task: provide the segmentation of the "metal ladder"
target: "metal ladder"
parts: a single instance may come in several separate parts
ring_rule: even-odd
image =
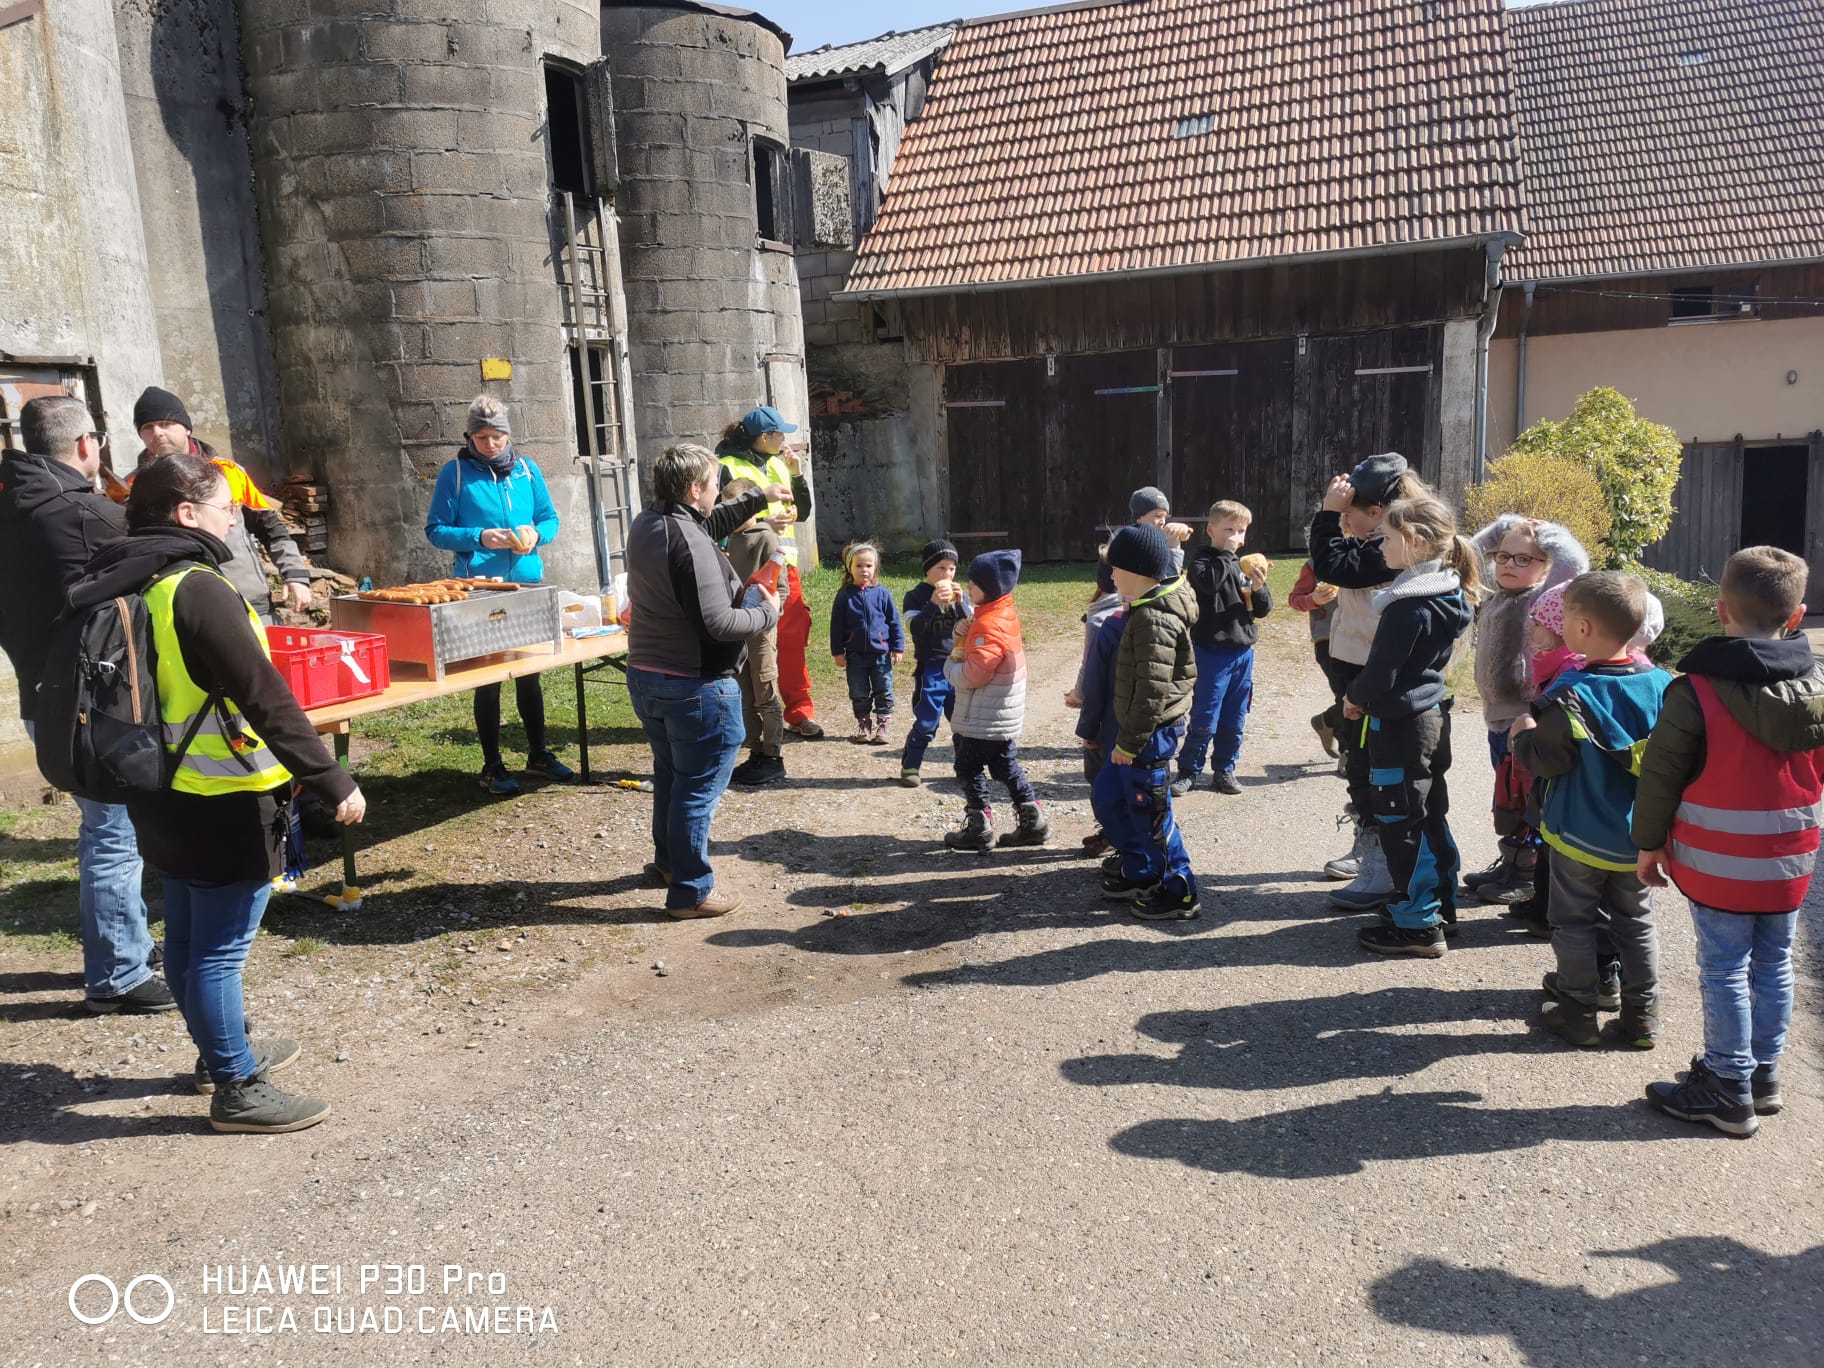
[[[583,412],[578,415],[579,463],[585,467],[596,565],[601,587],[606,592],[617,568],[625,570],[625,550],[638,503],[637,451],[633,426],[631,370],[627,341],[628,324],[619,253],[618,218],[598,197],[559,192],[562,236],[555,259],[564,314],[564,334],[578,368],[571,379],[582,386]]]

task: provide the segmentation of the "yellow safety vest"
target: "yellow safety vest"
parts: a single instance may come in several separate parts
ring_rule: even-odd
[[[770,456],[762,467],[745,456],[724,454],[718,460],[729,472],[731,479],[746,478],[761,487],[776,484],[790,488],[793,483],[789,469],[780,455]],[[780,547],[789,565],[798,566],[798,557],[794,523],[779,533]],[[764,516],[769,517],[796,511],[791,506],[770,502]]]
[[[152,626],[163,739],[166,751],[174,754],[200,713],[205,713],[188,748],[176,764],[171,787],[176,791],[208,796],[247,792],[263,793],[288,782],[293,777],[228,699],[213,704],[209,693],[192,678],[185,663],[175,625],[175,596],[182,581],[200,570],[227,581],[219,572],[197,565],[156,580],[142,595]],[[251,630],[270,658],[265,630],[251,606],[247,610]]]

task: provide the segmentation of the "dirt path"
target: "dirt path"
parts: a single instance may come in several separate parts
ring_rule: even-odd
[[[749,909],[725,923],[670,923],[629,873],[645,858],[645,799],[615,791],[547,791],[394,841],[364,857],[376,871],[439,868],[448,888],[402,936],[368,941],[357,919],[320,951],[292,958],[261,942],[249,1012],[307,1043],[287,1082],[335,1101],[332,1120],[300,1137],[213,1137],[178,1076],[192,1058],[178,1023],[71,1019],[70,986],[39,965],[0,964],[17,1010],[2,1034],[6,1362],[220,1361],[503,1362],[528,1352],[580,1363],[949,1361],[1542,1363],[1730,1356],[1786,1366],[1824,1362],[1824,1101],[1813,899],[1785,1114],[1746,1146],[1685,1132],[1633,1100],[1698,1039],[1689,927],[1675,898],[1663,911],[1669,1042],[1656,1056],[1558,1051],[1528,1029],[1549,952],[1480,913],[1444,961],[1370,962],[1318,896],[1341,794],[1304,720],[1322,700],[1293,623],[1267,644],[1239,800],[1198,792],[1180,806],[1206,896],[1201,921],[1160,929],[1106,908],[1075,848],[1089,817],[1062,692],[1075,645],[1037,645],[1026,756],[1058,830],[1051,849],[987,858],[946,854],[939,837],[961,808],[952,782],[897,789],[897,750],[794,744],[789,787],[726,799],[715,829],[718,876],[749,894]],[[86,1273],[167,1276],[178,1306],[163,1324],[81,1326],[65,1302],[71,1283]],[[205,1267],[299,1262],[340,1268],[340,1294],[241,1293],[206,1282]],[[1459,718],[1457,826],[1472,868],[1492,854],[1477,722]],[[364,1263],[425,1266],[424,1295],[355,1288]],[[296,1331],[216,1337],[243,1304],[304,1322]],[[477,1307],[531,1307],[531,1323],[478,1332]],[[443,1268],[459,1264],[483,1283],[444,1290]]]

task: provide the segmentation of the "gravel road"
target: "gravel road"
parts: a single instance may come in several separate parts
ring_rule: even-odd
[[[1654,1054],[1559,1049],[1532,1026],[1549,951],[1480,909],[1443,961],[1370,959],[1320,896],[1341,794],[1304,721],[1321,700],[1303,645],[1285,628],[1266,647],[1239,799],[1198,791],[1179,806],[1205,890],[1203,918],[1173,928],[1141,924],[1102,904],[1076,842],[1087,828],[1086,793],[1059,694],[1074,662],[1067,643],[1036,647],[1027,753],[1058,830],[1051,849],[988,857],[946,855],[938,835],[961,807],[948,778],[915,793],[889,786],[898,754],[830,741],[790,748],[791,787],[726,801],[716,831],[720,875],[753,900],[727,923],[669,924],[620,868],[584,879],[565,867],[604,819],[627,827],[625,795],[548,791],[514,805],[531,839],[504,872],[543,903],[530,945],[573,969],[509,985],[493,962],[528,958],[518,941],[477,932],[466,1003],[385,971],[308,981],[344,1013],[284,1080],[335,1101],[331,1121],[296,1137],[217,1137],[173,1076],[190,1057],[175,1023],[12,1019],[0,1040],[7,1086],[0,1359],[17,1364],[855,1364],[859,1363],[1544,1365],[1711,1362],[1814,1368],[1824,1363],[1824,1041],[1819,1018],[1820,900],[1809,906],[1785,1112],[1744,1143],[1669,1122],[1638,1101],[1643,1085],[1678,1068],[1700,1037],[1690,929],[1682,901],[1663,899],[1666,1043]],[[1478,717],[1458,716],[1457,828],[1471,868],[1493,855]],[[251,990],[255,1009],[282,1029],[303,1013],[304,980],[278,977]]]

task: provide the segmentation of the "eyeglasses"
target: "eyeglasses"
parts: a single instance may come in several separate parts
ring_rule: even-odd
[[[101,432],[91,431],[83,434],[82,438],[93,440],[97,443],[98,448],[105,450],[109,444],[109,434]]]
[[[232,500],[225,505],[204,501],[193,501],[194,506],[211,508],[223,512],[232,518],[240,511],[241,505],[237,502]]]
[[[1493,557],[1494,562],[1501,566],[1511,566],[1521,569],[1525,569],[1545,558],[1524,553],[1515,553],[1496,552]]]

